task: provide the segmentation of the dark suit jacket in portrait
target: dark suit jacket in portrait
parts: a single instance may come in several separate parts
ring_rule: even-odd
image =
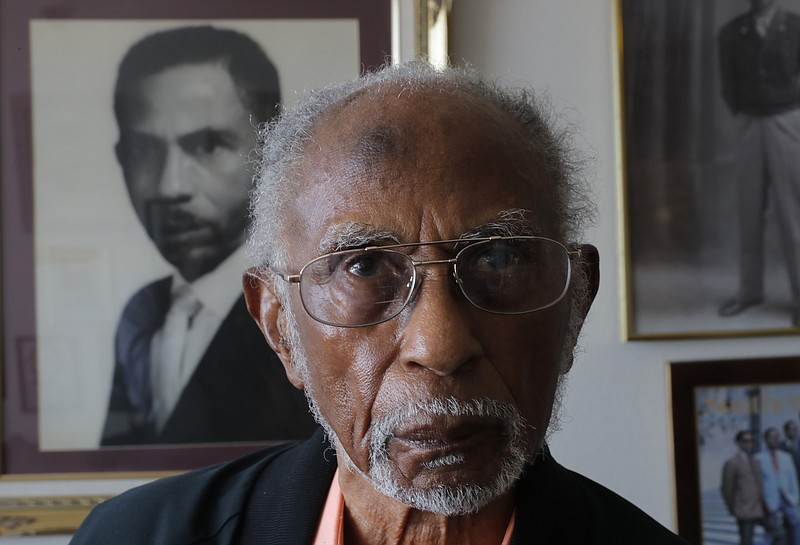
[[[800,88],[800,16],[794,13],[779,10],[775,13],[763,39],[757,32],[752,16],[748,13],[741,15],[723,27],[719,36],[721,79],[723,96],[732,113],[741,112],[752,115],[768,115],[784,112],[799,106]]]
[[[159,481],[134,489],[103,503],[90,514],[72,540],[71,545],[93,545],[101,543],[124,545],[311,545],[337,464],[331,447],[320,432],[302,443],[289,443],[247,455],[234,461]],[[561,466],[546,453],[529,466],[517,487],[515,524],[511,540],[512,545],[546,544],[553,545],[687,545],[635,506],[604,487]]]
[[[316,429],[303,394],[289,383],[279,359],[270,348],[247,310],[243,295],[239,298],[219,328],[182,393],[174,409],[161,431],[157,433],[148,415],[151,405],[149,389],[149,369],[139,364],[131,365],[131,354],[137,351],[149,353],[150,337],[162,327],[169,306],[171,282],[170,277],[149,284],[133,296],[122,313],[115,342],[116,362],[108,412],[100,445],[130,445],[156,443],[188,443],[254,441],[306,438]]]

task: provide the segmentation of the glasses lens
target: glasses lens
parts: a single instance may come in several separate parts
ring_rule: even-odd
[[[565,248],[556,242],[545,239],[513,238],[474,243],[457,255],[456,269],[460,285],[465,296],[475,305],[490,312],[509,314],[532,312],[549,306],[560,300],[566,291],[570,275],[570,265],[569,256]]]
[[[308,313],[317,320],[331,325],[356,327],[383,322],[395,316],[404,306],[409,296],[414,272],[413,264],[407,255],[395,251],[379,250],[356,250],[339,252],[320,257],[307,265],[301,273],[301,298]]]

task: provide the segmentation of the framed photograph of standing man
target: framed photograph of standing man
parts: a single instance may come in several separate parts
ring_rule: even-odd
[[[656,338],[800,333],[800,154],[800,50],[800,6],[790,0],[715,0],[700,3],[687,0],[618,0],[621,35],[621,106],[623,114],[623,191],[625,228],[627,337]]]

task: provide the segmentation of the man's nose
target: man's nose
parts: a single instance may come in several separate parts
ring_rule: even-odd
[[[424,276],[416,294],[409,304],[409,309],[397,318],[403,321],[400,362],[409,369],[424,368],[440,376],[446,376],[476,365],[483,356],[483,348],[476,335],[475,310],[460,292],[451,275],[446,272],[447,268],[442,268]]]
[[[163,164],[157,186],[157,192],[159,197],[170,198],[178,198],[185,197],[192,194],[194,187],[192,181],[192,160],[179,145],[173,143],[167,146],[166,152],[163,160]]]

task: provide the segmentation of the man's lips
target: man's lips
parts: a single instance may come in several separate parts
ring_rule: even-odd
[[[199,222],[195,217],[187,213],[175,213],[168,216],[164,222],[164,231],[169,232],[177,232],[195,229],[197,228]]]
[[[489,441],[493,443],[504,434],[504,427],[502,423],[494,419],[470,417],[438,417],[429,422],[415,424],[397,429],[387,443],[403,450],[442,451],[459,450],[467,450],[480,447],[484,442]]]
[[[193,225],[180,229],[172,230],[162,233],[162,240],[164,244],[179,250],[184,246],[193,246],[214,244],[215,240],[215,231],[208,226],[198,225]]]
[[[213,244],[215,240],[215,230],[208,223],[197,218],[190,214],[176,211],[164,217],[153,238],[158,240],[164,246],[179,250],[184,245],[189,246],[209,244]]]

